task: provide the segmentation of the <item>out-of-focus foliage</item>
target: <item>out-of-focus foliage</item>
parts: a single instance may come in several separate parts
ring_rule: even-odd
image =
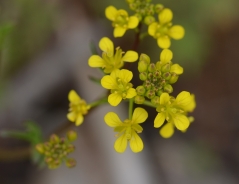
[[[43,158],[41,154],[39,154],[35,148],[35,145],[43,141],[42,132],[41,130],[36,123],[31,121],[27,121],[25,124],[26,128],[26,131],[13,131],[15,130],[7,131],[2,131],[0,132],[0,136],[7,138],[15,138],[17,139],[26,141],[30,143],[31,147],[31,158],[34,163],[39,163],[41,164]]]
[[[9,34],[5,46],[4,59],[2,64],[4,76],[8,76],[12,74],[17,71],[17,69],[29,61],[32,56],[40,51],[45,45],[48,41],[51,31],[54,26],[53,22],[53,18],[54,12],[52,7],[48,4],[39,0],[10,0],[2,2],[3,6],[2,4],[0,15],[0,21],[5,22],[10,22],[15,26]],[[5,28],[6,30],[9,26]]]

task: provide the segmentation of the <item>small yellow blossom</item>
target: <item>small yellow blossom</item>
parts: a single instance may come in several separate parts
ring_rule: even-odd
[[[104,68],[104,72],[106,73],[110,73],[114,70],[116,69],[120,69],[123,66],[124,62],[135,62],[138,58],[138,53],[134,51],[127,51],[125,54],[118,46],[114,55],[114,45],[112,41],[109,38],[105,37],[104,37],[100,40],[99,45],[100,49],[103,51],[102,56],[101,58],[99,55],[93,55],[89,58],[88,63],[90,67],[99,67]]]
[[[69,93],[68,98],[70,102],[69,107],[69,111],[70,111],[67,115],[68,120],[72,122],[75,122],[76,126],[77,126],[81,125],[84,119],[84,115],[86,115],[87,114],[89,109],[90,109],[90,105],[86,105],[88,104],[84,101],[86,100],[81,99],[78,95],[74,90],[71,90]]]
[[[194,95],[191,95],[189,92],[183,91],[177,95],[176,99],[172,97],[170,97],[168,93],[162,93],[160,97],[160,105],[158,105],[156,110],[159,112],[154,121],[154,127],[157,128],[161,127],[164,123],[165,120],[167,120],[167,124],[163,126],[161,130],[160,129],[160,133],[163,137],[167,138],[172,136],[174,132],[174,126],[179,130],[184,131],[187,129],[190,123],[190,118],[186,116],[188,112],[192,112],[196,106]]]
[[[182,39],[184,36],[184,34],[185,32],[183,27],[179,25],[176,25],[172,26],[172,22],[173,14],[171,10],[167,8],[166,8],[160,12],[158,16],[159,22],[153,22],[153,23],[149,25],[148,30],[149,35],[150,35],[156,39],[159,47],[165,49],[165,48],[169,48],[171,44],[170,38],[172,38],[176,40]]]
[[[163,49],[163,50],[160,55],[160,65],[163,66],[166,64],[168,64],[173,65],[170,68],[170,73],[176,73],[177,75],[181,75],[183,72],[183,68],[178,64],[172,64],[172,61],[171,61],[173,57],[173,54],[171,50],[167,49]]]
[[[138,18],[135,16],[130,16],[129,18],[127,11],[126,11],[122,9],[117,10],[114,6],[108,6],[105,11],[105,14],[107,18],[113,22],[112,24],[114,28],[114,32],[113,33],[114,37],[122,37],[125,33],[127,29],[133,29],[137,27],[139,22]]]
[[[114,147],[117,152],[122,153],[126,150],[127,144],[129,140],[131,150],[136,153],[142,151],[143,149],[143,143],[141,139],[138,135],[137,133],[142,133],[143,129],[139,124],[144,122],[147,119],[148,115],[147,111],[142,108],[137,107],[134,111],[132,117],[132,119],[126,119],[126,120],[122,122],[119,118],[117,114],[113,112],[109,112],[105,115],[104,119],[107,125],[113,128],[115,132],[118,132],[117,136],[119,136],[115,142]]]
[[[129,83],[131,80],[133,76],[132,72],[128,70],[124,69],[120,70],[116,69],[109,75],[104,76],[101,80],[101,84],[104,88],[109,89],[111,89],[111,93],[108,98],[108,102],[113,106],[117,106],[121,101],[123,99],[129,99],[135,97],[136,95],[137,94],[135,89],[131,87],[133,86],[132,83]]]

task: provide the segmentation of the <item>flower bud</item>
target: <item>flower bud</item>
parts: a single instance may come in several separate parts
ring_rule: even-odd
[[[136,13],[135,15],[138,19],[140,22],[142,19],[142,15],[140,13]],[[130,4],[130,8],[133,10],[135,10],[135,8],[133,4]],[[132,5],[132,6],[131,7],[131,5]]]
[[[142,53],[140,56],[139,61],[144,61],[148,64],[150,64],[150,57],[147,55]]]
[[[44,145],[42,144],[38,144],[37,143],[36,148],[39,153],[44,153]]]
[[[153,77],[153,73],[149,72],[151,73],[148,73],[148,79],[151,79]]]
[[[161,69],[162,72],[169,72],[170,71],[170,67],[171,67],[169,63],[168,63],[164,65],[163,65]]]
[[[159,96],[160,97],[163,92],[162,90],[158,90],[157,92],[157,96]]]
[[[177,82],[179,76],[175,73],[173,73],[175,72],[171,73],[171,78],[169,79],[169,83],[172,84],[176,82]]]
[[[52,136],[51,134],[50,141],[52,143],[59,143],[60,141],[59,137],[57,135],[53,134]]]
[[[146,97],[150,99],[151,99],[155,96],[155,92],[152,90],[148,90],[146,93]]]
[[[167,72],[163,74],[163,78],[166,80],[169,80],[171,77],[171,73],[169,72]]]
[[[138,86],[136,89],[137,94],[140,95],[144,95],[146,91],[147,90],[143,87],[145,86]]]
[[[140,81],[141,80],[143,81],[147,80],[147,73],[145,72],[143,72],[139,74]]]
[[[146,61],[144,61],[142,60],[138,62],[138,71],[141,72],[146,72],[148,67],[148,65]]]
[[[70,168],[77,166],[76,165],[76,160],[71,158],[68,158],[66,161],[66,166]]]
[[[156,105],[160,104],[160,97],[158,96],[154,96],[151,100],[152,104]]]
[[[164,91],[168,93],[172,93],[173,92],[173,88],[170,84],[166,84],[163,89],[164,89]]]
[[[155,17],[149,15],[144,18],[144,22],[146,25],[150,25],[151,23],[155,22]]]
[[[158,15],[163,9],[165,7],[161,4],[156,4],[154,8],[155,11]]]
[[[148,71],[151,72],[152,72],[156,71],[156,67],[154,63],[151,63],[148,67]]]
[[[67,139],[71,142],[75,141],[77,138],[77,133],[74,131],[68,131],[67,134]]]
[[[144,96],[140,96],[138,95],[134,98],[134,102],[137,104],[143,104],[143,103],[145,100]]]

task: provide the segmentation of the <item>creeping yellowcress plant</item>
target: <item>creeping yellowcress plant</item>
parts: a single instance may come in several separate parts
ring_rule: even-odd
[[[122,153],[126,150],[128,142],[132,151],[136,153],[142,151],[144,146],[143,142],[139,135],[143,130],[141,123],[149,123],[153,127],[160,128],[159,133],[163,138],[170,138],[174,133],[175,129],[184,132],[188,129],[194,118],[188,114],[195,110],[196,105],[195,96],[189,92],[185,91],[180,92],[175,98],[173,95],[173,84],[177,82],[180,76],[184,71],[183,67],[176,63],[173,57],[173,52],[169,49],[171,45],[171,38],[178,40],[184,37],[185,32],[182,26],[172,24],[173,15],[172,10],[166,8],[161,4],[154,4],[149,0],[126,0],[133,13],[122,9],[118,9],[111,5],[105,9],[105,16],[112,22],[113,30],[113,34],[108,37],[105,36],[99,40],[99,47],[102,53],[89,56],[88,63],[91,68],[101,68],[102,77],[98,79],[91,79],[102,86],[106,90],[102,98],[91,103],[87,103],[73,90],[70,91],[68,96],[70,108],[67,117],[69,121],[74,122],[76,126],[81,125],[86,115],[94,108],[104,103],[108,103],[112,106],[117,106],[122,102],[128,102],[128,118],[122,121],[115,112],[108,112],[104,117],[106,124],[114,129],[117,138],[114,145],[116,152]],[[74,150],[69,141],[74,139],[68,137],[68,141],[59,138],[54,134],[48,142],[37,145],[37,150],[45,156],[45,160],[50,168],[57,168],[62,161],[66,161],[69,166],[74,165],[74,161],[70,160],[67,161],[67,154]],[[140,44],[142,39],[147,39],[147,36],[151,36],[156,39],[160,50],[158,51],[159,59],[156,61],[151,61],[150,56],[144,53],[138,53],[137,49]],[[119,47],[115,48],[114,43],[116,37],[123,37],[128,29],[134,30],[135,34],[135,40],[133,44],[126,41],[129,45],[133,45],[132,49],[125,52]],[[143,108],[139,107],[134,108],[134,104],[139,104],[142,106],[149,106],[159,113],[154,118],[154,122],[145,122],[150,114]],[[133,78],[139,79],[139,86],[133,85]],[[133,74],[132,66],[136,66],[139,71]],[[137,62],[137,65],[128,66],[133,62]],[[153,47],[150,44],[146,47]],[[146,29],[142,29],[144,25]],[[124,62],[128,62],[126,66]]]

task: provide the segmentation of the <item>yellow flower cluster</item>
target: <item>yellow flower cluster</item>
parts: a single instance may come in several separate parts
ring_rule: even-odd
[[[146,121],[148,114],[144,108],[140,107],[133,108],[133,103],[149,106],[155,108],[158,113],[154,120],[154,128],[161,128],[159,133],[162,137],[167,138],[171,137],[174,133],[175,128],[183,132],[187,130],[193,118],[187,115],[196,108],[195,96],[186,91],[179,93],[175,99],[171,94],[173,90],[172,84],[177,82],[179,75],[183,74],[183,68],[178,64],[172,62],[173,57],[173,53],[169,48],[171,45],[171,38],[178,40],[184,37],[185,30],[181,25],[172,25],[173,14],[171,10],[160,4],[153,5],[150,0],[127,0],[131,10],[135,11],[135,15],[129,15],[127,11],[122,9],[117,9],[113,6],[108,6],[105,10],[105,15],[112,23],[114,37],[123,37],[128,29],[134,29],[136,34],[136,47],[125,52],[119,47],[115,48],[114,43],[110,38],[106,37],[101,38],[98,45],[102,53],[100,55],[96,54],[89,57],[88,62],[90,67],[103,69],[103,75],[101,79],[94,80],[95,82],[100,83],[103,88],[107,89],[106,98],[107,102],[112,106],[117,106],[123,101],[129,102],[129,117],[122,122],[115,112],[108,112],[104,117],[106,124],[117,132],[116,139],[114,147],[117,152],[122,153],[126,150],[128,142],[132,151],[136,153],[142,151],[144,146],[143,142],[138,133],[142,132],[143,128],[140,124]],[[75,90],[71,90],[68,97],[70,102],[70,109],[67,118],[78,126],[83,122],[85,116],[91,108],[99,105],[106,100],[101,100],[88,104],[76,94]],[[151,36],[157,40],[158,46],[162,49],[159,60],[151,64],[149,55],[143,54],[140,55],[135,51],[142,38],[145,38],[145,34]],[[143,84],[134,88],[132,80],[134,76],[133,72],[128,69],[125,65],[125,61],[129,63],[135,62],[139,59],[138,64],[139,78]],[[147,29],[142,29],[142,25],[146,25]],[[141,32],[147,30],[146,33]]]

